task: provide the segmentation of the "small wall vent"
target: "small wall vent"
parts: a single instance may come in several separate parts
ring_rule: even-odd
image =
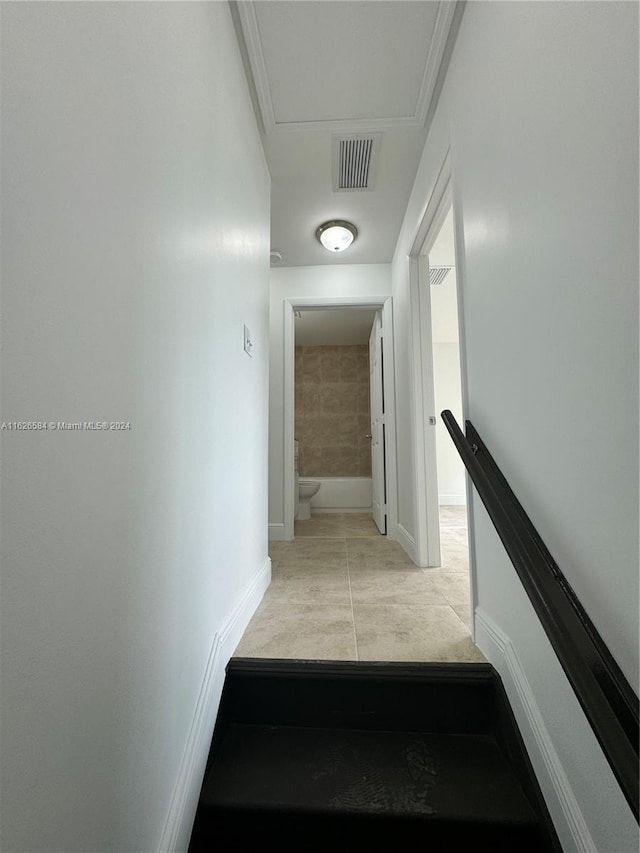
[[[380,134],[363,135],[344,137],[333,137],[333,188],[334,192],[363,191],[372,189],[376,162],[379,146]]]
[[[446,278],[448,274],[453,268],[452,266],[435,266],[433,267],[429,267],[429,283],[433,286],[442,284]]]

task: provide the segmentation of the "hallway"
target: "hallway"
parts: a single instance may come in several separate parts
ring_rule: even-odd
[[[484,661],[484,657],[471,642],[467,534],[463,507],[440,507],[443,566],[437,569],[420,569],[414,565],[399,544],[380,535],[368,514],[318,514],[307,521],[297,522],[294,542],[271,542],[272,583],[235,652],[235,656],[310,659],[401,661]]]

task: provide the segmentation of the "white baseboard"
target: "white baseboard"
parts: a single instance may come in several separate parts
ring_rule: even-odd
[[[277,523],[273,524],[268,524],[268,537],[269,541],[286,541],[285,530],[285,525],[282,523]]]
[[[542,791],[565,853],[598,853],[597,849],[545,724],[534,695],[510,638],[479,608],[475,610],[475,642],[500,674]]]
[[[401,524],[398,524],[396,530],[396,539],[414,563],[418,564],[415,539],[406,530]]]
[[[186,853],[188,847],[202,783],[225,676],[225,668],[263,596],[271,580],[271,560],[267,557],[220,632],[214,635],[191,725],[189,730],[170,805],[158,848],[159,853]]]
[[[465,494],[440,494],[438,497],[438,504],[441,506],[455,506],[466,505],[467,502]]]

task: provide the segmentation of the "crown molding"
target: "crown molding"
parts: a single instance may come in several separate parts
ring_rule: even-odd
[[[438,7],[434,30],[427,54],[424,73],[417,100],[417,106],[415,116],[420,126],[424,125],[431,105],[439,72],[441,67],[447,42],[453,22],[458,2],[444,2],[440,1]]]
[[[255,6],[254,0],[245,0],[245,2],[238,2],[236,6],[244,34],[256,91],[266,133],[272,133],[276,125],[275,117],[266,67]]]

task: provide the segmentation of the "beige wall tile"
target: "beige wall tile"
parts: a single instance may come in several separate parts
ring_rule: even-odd
[[[305,412],[306,415],[312,415],[320,412],[322,407],[322,397],[321,399],[322,386],[318,383],[306,382],[302,384],[302,399]]]
[[[323,468],[322,455],[322,450],[318,447],[305,447],[301,454],[299,461],[299,475],[306,477],[316,477],[323,476],[322,472]]]
[[[356,449],[358,440],[358,422],[357,415],[349,413],[342,413],[338,415],[338,421],[336,425],[338,441],[339,446]]]
[[[358,383],[354,382],[342,382],[338,384],[341,411],[345,413],[352,413],[357,412],[357,397]]]
[[[339,382],[341,378],[340,363],[340,353],[338,347],[322,347],[323,351],[321,357],[321,381],[330,383]]]
[[[369,372],[369,356],[368,345],[357,346],[357,360],[358,370],[360,375],[364,374],[368,376]]]
[[[356,393],[356,406],[357,412],[369,415],[370,409],[370,396],[369,383],[368,378],[366,383],[358,383]]]
[[[369,383],[368,346],[356,346],[296,347],[295,402],[295,432],[300,445],[300,473],[304,476],[370,476],[370,460],[364,436],[369,430]]]
[[[338,451],[338,456],[339,474],[336,476],[351,477],[358,476],[358,464],[357,453],[354,452],[352,448],[341,447]]]
[[[319,382],[321,377],[321,357],[320,348],[303,347],[303,365],[302,374],[305,382]]]
[[[371,477],[372,469],[370,448],[368,445],[363,447],[359,447],[357,453],[357,471],[356,476],[363,477]]]
[[[344,347],[340,354],[340,374],[342,382],[358,382],[358,372],[357,353],[355,347]]]
[[[359,438],[364,438],[371,433],[371,423],[369,414],[362,413],[358,413],[357,418],[357,429]]]
[[[323,383],[320,387],[319,391],[321,402],[321,409],[323,413],[333,413],[338,414],[343,410],[340,391],[341,387],[340,383]]]

